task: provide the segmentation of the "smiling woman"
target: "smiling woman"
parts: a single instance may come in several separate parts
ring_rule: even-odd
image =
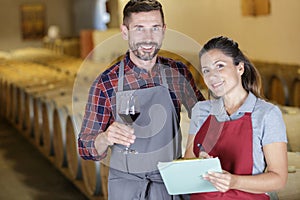
[[[228,200],[233,199],[248,199],[270,200],[268,192],[279,190],[285,186],[287,179],[287,139],[285,127],[281,112],[277,106],[265,101],[260,94],[261,83],[259,74],[255,67],[241,51],[238,46],[238,44],[229,38],[221,36],[213,38],[206,43],[200,51],[201,69],[205,83],[214,98],[206,101],[199,102],[194,106],[190,126],[190,133],[187,144],[187,149],[185,155],[186,158],[198,157],[204,155],[205,158],[214,157],[219,157],[223,169],[223,173],[209,173],[204,179],[210,181],[219,192],[191,194],[191,200],[204,199],[209,200],[218,197]],[[199,150],[198,144],[201,144],[205,150]]]

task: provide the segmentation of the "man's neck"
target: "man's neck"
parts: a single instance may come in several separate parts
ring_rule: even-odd
[[[145,61],[138,58],[134,55],[130,54],[130,58],[133,63],[138,67],[146,70],[149,72],[150,72],[156,63],[157,55],[152,59],[150,60]]]

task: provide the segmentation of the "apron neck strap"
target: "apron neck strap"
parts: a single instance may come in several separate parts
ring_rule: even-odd
[[[118,91],[123,91],[124,87],[124,62],[125,61],[121,60],[119,70],[119,74],[118,87]],[[162,67],[160,67],[160,71],[162,78],[162,85],[167,88],[168,88],[168,86],[166,76],[165,69]]]
[[[164,67],[161,67],[164,65],[161,65],[160,70],[160,71],[162,78],[162,83],[165,88],[168,88],[167,79],[166,80],[166,75]]]
[[[121,60],[119,70],[119,74],[118,87],[118,91],[123,91],[124,77],[124,62],[125,61]]]

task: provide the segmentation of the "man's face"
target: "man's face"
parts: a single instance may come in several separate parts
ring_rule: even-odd
[[[165,26],[162,21],[160,11],[154,11],[133,13],[128,21],[128,27],[122,25],[123,38],[125,33],[127,37],[124,39],[128,39],[130,53],[137,58],[145,61],[152,60],[156,56],[158,52],[161,47],[164,34],[165,30]]]

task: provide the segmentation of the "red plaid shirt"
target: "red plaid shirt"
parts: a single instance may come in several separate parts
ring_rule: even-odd
[[[117,63],[97,77],[90,89],[88,101],[86,107],[78,142],[79,154],[83,159],[100,160],[106,156],[106,152],[102,155],[98,155],[94,145],[94,141],[98,134],[105,131],[115,120],[115,115],[114,111],[116,106],[116,93],[118,84],[119,68],[120,63]],[[164,67],[171,98],[180,120],[181,103],[185,106],[190,116],[191,109],[197,101],[204,100],[203,96],[197,88],[191,73],[187,69],[187,68],[183,63],[166,58],[158,56],[157,63],[150,72],[140,68],[136,67],[134,63],[129,59],[129,55],[128,51],[124,59],[124,90],[130,90],[146,88],[157,86],[162,84],[160,70],[160,66]]]

